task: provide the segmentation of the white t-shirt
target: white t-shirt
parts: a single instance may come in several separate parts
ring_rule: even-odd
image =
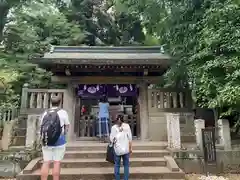
[[[62,133],[64,133],[64,125],[68,125],[70,124],[68,115],[67,111],[66,111],[62,109],[61,109],[57,112],[60,120],[60,122],[62,129]],[[47,113],[47,111],[45,111],[42,116],[40,120],[40,124],[41,126],[44,117]],[[59,107],[53,107],[50,109],[56,109]]]
[[[129,153],[129,142],[132,141],[132,135],[131,130],[129,124],[125,123],[121,123],[123,124],[119,127],[118,125],[113,125],[111,129],[110,140],[110,141],[115,143],[114,146],[115,152],[117,155],[121,155]],[[114,142],[114,139],[118,141]]]

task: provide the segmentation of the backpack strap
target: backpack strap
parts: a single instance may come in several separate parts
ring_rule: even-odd
[[[59,107],[56,108],[51,108],[48,110],[54,110],[55,113],[56,111],[56,113],[61,110],[63,109]],[[61,128],[64,128],[64,133],[66,128],[65,123],[62,127],[61,125]],[[61,122],[60,116],[59,119]]]

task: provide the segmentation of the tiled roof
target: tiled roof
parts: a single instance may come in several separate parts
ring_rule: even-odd
[[[31,59],[33,61],[39,64],[95,64],[99,65],[104,64],[139,64],[137,65],[146,64],[154,65],[163,63],[166,64],[170,64],[170,57],[166,55],[161,53],[161,48],[155,46],[151,47],[141,46],[132,46],[128,47],[124,46],[120,47],[93,46],[92,46],[57,46],[52,48],[50,52],[44,54],[43,57],[35,57]]]

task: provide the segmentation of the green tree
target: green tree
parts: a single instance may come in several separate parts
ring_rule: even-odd
[[[239,51],[240,45],[239,40],[240,6],[238,1],[224,0],[204,0],[179,1],[171,0],[164,0],[160,1],[156,0],[139,1],[133,0],[124,0],[123,3],[128,6],[129,13],[137,14],[142,17],[142,21],[148,33],[160,38],[160,42],[165,45],[165,50],[169,53],[176,59],[175,64],[166,75],[167,85],[176,87],[181,86],[190,86],[194,91],[197,104],[205,107],[218,108],[223,115],[226,111],[229,114],[239,114],[240,92],[240,81],[239,64],[240,66]]]
[[[44,3],[32,1],[23,6],[19,8],[14,9],[13,14],[9,19],[9,23],[5,25],[4,38],[4,43],[8,51],[18,52],[25,53],[42,52],[46,51],[46,48],[49,48],[49,45],[76,45],[81,44],[82,40],[84,39],[84,35],[79,26],[72,22],[67,22],[65,15],[60,12],[54,5],[55,4]]]
[[[8,84],[7,95],[1,98],[5,105],[18,104],[19,102],[21,90],[24,83],[29,83],[31,87],[40,88],[45,88],[51,86],[50,78],[51,73],[44,70],[35,65],[28,62],[28,54],[35,53],[41,53],[47,50],[52,45],[74,45],[79,44],[83,41],[84,35],[79,26],[73,23],[67,22],[65,15],[58,10],[52,2],[52,4],[34,1],[35,2],[28,2],[16,8],[13,8],[11,13],[8,17],[8,22],[4,28],[4,51],[0,51],[0,75],[6,82]]]
[[[1,43],[3,35],[3,30],[7,21],[7,16],[11,8],[12,8],[25,3],[27,1],[25,0],[0,0],[0,43]]]
[[[135,42],[141,44],[144,40],[143,27],[139,18],[128,13],[127,13],[126,9],[118,7],[122,4],[116,3],[119,1],[102,1],[80,0],[72,0],[70,4],[60,7],[61,11],[65,14],[69,22],[74,21],[81,26],[84,31],[86,35],[84,42],[84,44],[91,45],[119,45],[134,44]]]

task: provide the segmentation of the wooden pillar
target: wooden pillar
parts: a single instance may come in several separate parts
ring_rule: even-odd
[[[75,101],[74,88],[72,84],[70,83],[69,83],[65,92],[64,91],[63,104],[63,109],[65,109],[68,113],[70,124],[69,130],[67,138],[68,141],[73,141],[75,140],[74,127],[74,121],[75,117],[74,119],[75,107]]]
[[[148,102],[148,86],[146,82],[141,82],[139,85],[139,96],[140,114],[140,129],[141,135],[140,133],[141,139],[142,141],[148,140],[149,136],[149,119]]]

